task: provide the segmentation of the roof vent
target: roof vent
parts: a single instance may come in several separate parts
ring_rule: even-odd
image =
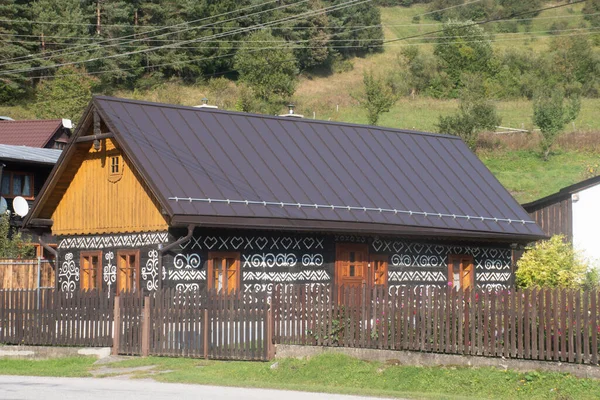
[[[218,109],[218,107],[214,105],[209,105],[208,102],[208,98],[205,97],[201,99],[202,103],[202,104],[193,107],[199,108],[203,108]]]
[[[279,116],[284,117],[289,117],[300,118],[304,118],[304,116],[300,114],[295,114],[294,111],[295,106],[294,104],[290,104],[288,105],[289,111],[287,114],[282,114]]]

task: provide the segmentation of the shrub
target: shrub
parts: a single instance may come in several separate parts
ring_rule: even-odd
[[[542,287],[579,288],[586,282],[586,275],[588,268],[582,257],[562,235],[555,235],[549,240],[537,242],[536,244],[527,248],[524,254],[517,264],[516,279],[517,286],[526,288],[535,286]]]

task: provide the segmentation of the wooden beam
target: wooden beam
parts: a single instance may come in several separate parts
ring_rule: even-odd
[[[114,137],[114,134],[111,132],[107,132],[109,133],[104,133],[96,135],[83,136],[76,139],[76,143],[88,142],[96,140],[100,140]]]
[[[30,220],[29,225],[29,226],[36,227],[51,227],[53,224],[53,220],[51,219],[34,218]]]

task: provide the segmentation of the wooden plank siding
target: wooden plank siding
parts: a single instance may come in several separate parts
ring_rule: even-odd
[[[92,145],[77,170],[52,215],[54,223],[52,229],[54,235],[142,232],[168,229],[168,225],[160,211],[158,203],[153,197],[149,189],[132,167],[131,163],[114,144],[110,139],[105,139],[100,150],[96,152]],[[122,177],[115,182],[110,180],[111,160],[114,156],[121,156]]]
[[[36,289],[38,281],[38,265],[40,269],[40,286],[44,288],[53,287],[55,275],[54,272],[54,262],[43,260],[38,263],[38,259],[19,259],[15,260],[7,259],[0,259],[0,289]]]
[[[572,241],[573,236],[572,217],[572,201],[570,196],[559,201],[538,206],[533,209],[528,209],[529,213],[535,222],[541,227],[545,234],[549,236],[558,235],[565,235],[568,240]]]

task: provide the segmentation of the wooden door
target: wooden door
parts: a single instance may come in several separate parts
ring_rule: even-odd
[[[474,261],[472,256],[466,255],[450,255],[448,263],[448,280],[454,288],[461,288],[464,290],[474,287]]]
[[[341,294],[339,288],[345,286],[361,286],[363,281],[369,280],[368,273],[368,246],[360,244],[338,244],[336,248],[335,282],[338,289],[338,293]]]

